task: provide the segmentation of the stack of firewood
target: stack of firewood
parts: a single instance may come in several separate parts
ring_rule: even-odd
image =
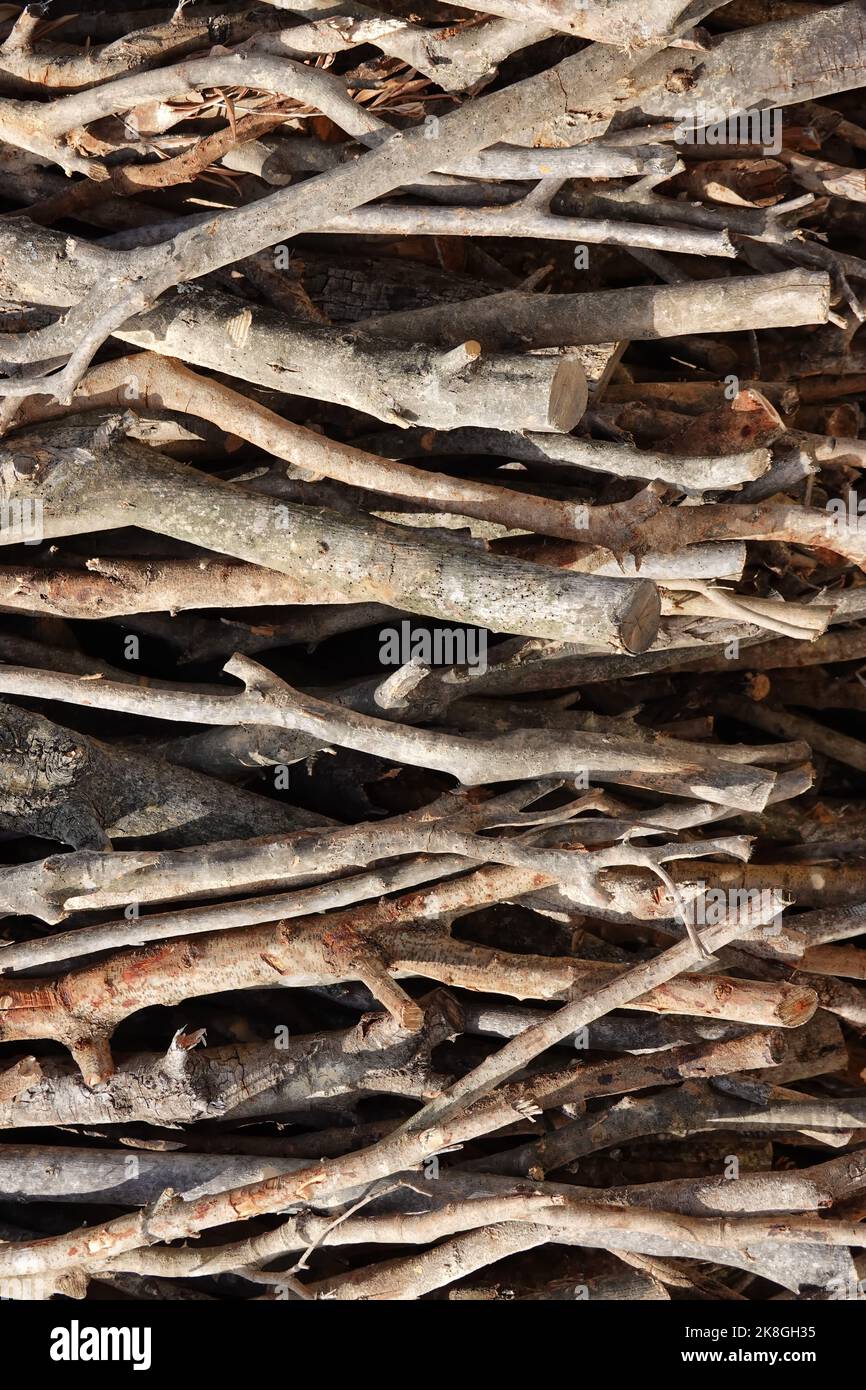
[[[404,0],[230,0],[216,7],[127,0],[98,14],[65,0],[0,12],[0,874],[0,1298],[812,1300],[863,1297],[866,1281],[866,821],[866,492],[859,497],[866,376],[866,4],[703,0],[488,0],[481,9]]]

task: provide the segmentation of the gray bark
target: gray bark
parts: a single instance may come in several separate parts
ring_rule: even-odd
[[[419,423],[445,429],[461,424],[546,431],[571,429],[583,412],[587,396],[579,363],[557,356],[485,352],[461,365],[423,345],[397,347],[359,343],[348,333],[299,323],[265,306],[250,304],[213,287],[186,286],[170,292],[156,307],[131,320],[114,335],[123,341],[284,392],[349,406],[390,423]],[[0,232],[0,293],[65,309],[99,284],[99,270],[70,255],[72,243],[65,235],[16,218],[5,221]]]
[[[101,437],[90,421],[77,425],[63,424],[16,438],[0,451],[0,469],[9,498],[43,502],[45,538],[137,525],[293,576],[298,602],[321,602],[325,592],[331,602],[373,601],[443,619],[542,636],[600,641],[605,647],[641,650],[652,641],[658,625],[659,601],[655,586],[647,580],[617,580],[570,574],[427,539],[416,532],[365,519],[354,521],[322,510],[272,501],[184,466],[135,441]],[[127,495],[134,478],[134,496]]]

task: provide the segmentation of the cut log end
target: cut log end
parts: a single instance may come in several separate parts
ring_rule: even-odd
[[[653,644],[659,629],[661,610],[660,596],[656,585],[650,580],[631,586],[631,595],[620,623],[620,638],[625,649],[632,653],[640,653],[645,651]]]
[[[780,1000],[776,1011],[780,1025],[787,1028],[800,1026],[806,1023],[814,1014],[818,1006],[818,997],[815,991],[804,986],[784,985],[780,992]]]
[[[588,400],[588,390],[585,372],[579,361],[572,357],[564,357],[555,372],[551,386],[548,407],[548,424],[550,429],[563,433],[569,433],[582,417],[586,409]]]

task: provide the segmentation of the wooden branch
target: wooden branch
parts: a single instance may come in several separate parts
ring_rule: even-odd
[[[791,271],[774,275],[702,281],[695,285],[649,286],[579,295],[533,295],[509,291],[479,300],[389,315],[357,325],[354,331],[368,340],[421,341],[444,344],[461,340],[458,324],[489,345],[540,348],[575,342],[594,343],[619,339],[650,340],[706,331],[732,331],[826,322],[829,305],[829,280],[823,272]]]
[[[187,1037],[175,1036],[166,1052],[123,1056],[98,1090],[90,1088],[75,1066],[53,1061],[29,1077],[24,1096],[5,1098],[0,1111],[0,1128],[77,1124],[98,1125],[144,1121],[172,1126],[207,1119],[240,1119],[255,1112],[255,1101],[266,1097],[270,1114],[304,1113],[319,1100],[356,1093],[424,1098],[434,1095],[441,1081],[430,1062],[431,1049],[459,1027],[460,1013],[454,1001],[441,992],[427,998],[420,1028],[407,1034],[391,1016],[365,1016],[355,1027],[321,1035],[291,1037],[278,1047],[273,1037],[267,1041],[220,1048],[190,1048]],[[137,1204],[139,1190],[134,1185],[114,1197]],[[129,1179],[129,1166],[115,1156],[114,1173]],[[298,1170],[302,1161],[291,1160],[285,1171]],[[144,1203],[163,1192],[165,1183],[158,1193],[144,1192]],[[147,1182],[147,1167],[138,1175]]]
[[[61,727],[37,715],[7,704],[0,706],[0,765],[6,785],[0,804],[0,825],[4,831],[38,836],[70,845],[74,849],[106,849],[114,836],[159,836],[165,845],[197,844],[207,840],[266,834],[303,824],[325,823],[321,818],[294,808],[278,806],[266,798],[238,788],[230,789],[204,775],[125,750],[117,750]]]
[[[554,463],[565,466],[556,472],[565,479],[576,469],[607,473],[618,477],[661,481],[691,492],[733,487],[763,475],[770,465],[770,451],[761,448],[702,456],[671,453],[569,435],[526,432],[516,435],[501,431],[467,428],[444,432],[404,430],[380,433],[365,441],[369,447],[389,457],[404,458],[412,456],[489,453],[513,460],[534,464]],[[32,398],[25,407],[27,420],[36,402]]]
[[[93,529],[117,529],[134,520],[147,528],[291,575],[296,581],[297,601],[321,600],[324,580],[331,602],[369,600],[485,626],[505,620],[509,629],[553,636],[594,631],[606,644],[643,647],[652,641],[657,625],[658,595],[651,581],[613,580],[566,574],[445,544],[381,522],[356,520],[266,498],[210,477],[113,433],[110,450],[104,435],[85,424],[48,427],[44,433],[18,437],[5,455],[10,500],[27,498],[42,504],[45,536],[69,535]],[[66,467],[75,448],[87,450],[87,476]],[[137,486],[135,504],[129,503],[118,489],[134,474]],[[37,448],[40,462],[14,465]],[[507,613],[508,592],[516,610]]]
[[[280,390],[332,400],[398,425],[416,421],[446,429],[462,423],[567,432],[578,421],[587,400],[580,363],[569,357],[499,354],[470,348],[462,362],[424,346],[420,337],[415,346],[359,345],[343,333],[299,323],[262,305],[246,305],[221,290],[193,286],[167,296],[157,307],[117,325],[119,337],[128,342],[205,367],[230,371],[244,379]],[[0,281],[1,290],[66,307],[80,295],[96,294],[107,269],[89,244],[73,245],[66,236],[13,217],[0,227],[0,248],[5,262]],[[27,249],[36,235],[41,255],[52,264],[51,280],[34,276]],[[141,395],[136,383],[125,382],[124,409],[134,405]],[[7,335],[0,353],[16,351]],[[448,347],[476,341],[467,336]]]
[[[529,203],[528,199],[513,205],[470,208],[465,207],[407,206],[384,204],[354,209],[315,229],[324,234],[353,234],[369,236],[402,236],[417,234],[435,237],[448,236],[511,237],[559,240],[580,244],[643,247],[681,254],[735,258],[736,249],[725,232],[617,223],[612,220],[576,218],[553,213]],[[426,337],[422,320],[421,337]]]
[[[309,21],[286,29],[269,39],[256,41],[256,48],[296,55],[335,53],[372,42],[385,55],[396,57],[449,91],[458,91],[491,81],[499,63],[514,53],[547,37],[551,30],[540,17],[532,24],[521,14],[514,20],[493,19],[482,25],[465,28],[425,28],[382,14],[353,0],[335,15],[330,0],[318,0],[294,7]],[[293,9],[291,5],[279,4],[278,9]],[[313,17],[321,9],[322,19]],[[278,0],[265,0],[275,5]]]
[[[130,685],[105,680],[88,684],[62,674],[0,665],[0,691],[63,700],[82,705],[197,723],[253,723],[298,730],[363,751],[392,754],[395,758],[450,773],[466,786],[535,775],[552,776],[586,770],[588,776],[628,778],[641,771],[654,775],[654,785],[668,773],[677,774],[678,785],[691,785],[693,796],[747,809],[763,809],[774,782],[774,775],[757,768],[731,766],[703,749],[692,749],[682,741],[650,745],[623,740],[617,744],[608,736],[580,735],[564,740],[528,729],[494,741],[403,726],[356,713],[294,690],[248,658],[234,657],[225,669],[245,682],[245,694],[192,697],[184,692],[144,691]]]
[[[593,145],[543,149],[507,144],[495,144],[439,170],[439,174],[449,174],[461,180],[476,179],[491,183],[498,180],[514,181],[539,180],[543,178],[615,178],[663,173],[673,174],[677,161],[675,153],[663,145],[625,148],[597,143]],[[290,138],[269,136],[234,147],[222,157],[226,168],[253,175],[276,187],[285,184],[292,174],[321,172],[359,155],[353,147],[331,145],[314,137],[294,135]]]

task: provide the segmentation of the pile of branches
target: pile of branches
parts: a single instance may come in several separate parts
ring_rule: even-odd
[[[398,0],[106,6],[104,14],[56,3],[3,8],[0,41],[0,790],[0,1297],[30,1299],[818,1299],[862,1297],[866,1272],[866,935],[865,524],[858,495],[866,337],[866,6],[778,1],[487,0],[482,8]]]

